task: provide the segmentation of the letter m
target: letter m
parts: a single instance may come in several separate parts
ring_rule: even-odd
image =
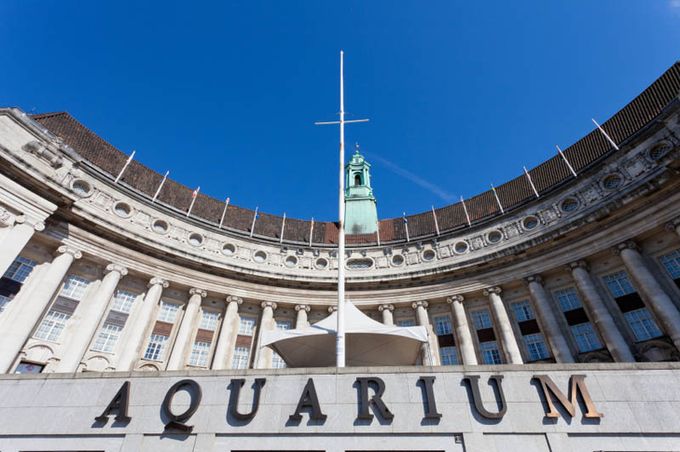
[[[579,394],[585,406],[586,410],[584,414],[584,418],[600,418],[604,416],[597,411],[591,398],[584,381],[586,375],[571,375],[569,382],[569,398],[561,391],[550,377],[546,375],[534,375],[533,378],[539,382],[548,408],[544,417],[551,418],[558,418],[560,415],[553,402],[553,396],[571,417],[575,417]]]

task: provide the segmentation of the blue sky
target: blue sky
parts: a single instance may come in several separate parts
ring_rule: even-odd
[[[369,116],[371,123],[348,126],[347,144],[358,142],[373,164],[373,181],[381,219],[449,204],[460,196],[469,197],[521,174],[523,164],[532,167],[554,154],[555,144],[565,147],[592,130],[591,117],[604,120],[627,103],[680,57],[680,0],[466,1],[374,1],[108,2],[4,0],[0,4],[0,104],[37,112],[65,110],[126,153],[136,148],[138,159],[161,173],[170,169],[172,178],[220,199],[229,196],[235,204],[276,214],[332,221],[336,216],[337,128],[313,126],[315,120],[333,120],[338,110],[338,51],[346,51],[346,107],[348,118]]]

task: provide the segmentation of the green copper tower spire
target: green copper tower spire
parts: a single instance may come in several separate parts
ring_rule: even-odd
[[[346,187],[345,194],[346,207],[345,218],[345,228],[348,234],[368,234],[375,233],[377,229],[377,202],[371,187],[370,166],[371,166],[359,152],[359,147],[357,143],[355,153],[345,168]]]

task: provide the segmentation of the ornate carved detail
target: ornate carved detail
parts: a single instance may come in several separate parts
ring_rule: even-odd
[[[261,303],[261,307],[262,309],[271,308],[272,310],[276,310],[277,309],[277,305],[275,302],[269,301],[264,301]]]
[[[395,308],[393,304],[382,304],[378,306],[378,310],[381,312],[385,311],[386,310],[392,312],[396,309]]]
[[[41,221],[34,223],[33,227],[35,231],[40,232],[44,230],[45,229],[45,225],[44,222]]]
[[[337,312],[337,306],[335,305],[331,306],[329,306],[327,310],[328,310],[329,313]]]
[[[163,289],[164,288],[168,288],[170,283],[166,280],[162,278],[158,277],[152,277],[148,284],[149,287],[156,285],[161,285]]]
[[[458,302],[462,303],[464,300],[464,296],[459,294],[457,294],[449,297],[448,296],[446,300],[448,304],[453,304],[454,302]]]
[[[12,226],[14,218],[14,214],[13,216],[6,208],[0,207],[0,227],[7,227]]]
[[[43,144],[38,141],[31,141],[23,146],[22,149],[26,152],[33,154],[40,158],[46,160],[54,169],[60,168],[63,164],[63,158],[55,151],[47,147]]]
[[[499,295],[503,292],[502,291],[501,287],[497,286],[493,287],[490,287],[483,290],[483,294],[484,296],[488,296],[492,294]]]
[[[105,269],[105,273],[113,272],[117,272],[122,276],[124,276],[128,274],[128,269],[125,267],[121,265],[113,263],[107,265]]]
[[[572,262],[568,264],[568,269],[571,271],[577,268],[581,268],[587,271],[589,271],[590,270],[587,261],[583,260],[577,260],[579,261]]]
[[[191,288],[189,291],[190,296],[192,296],[192,297],[197,295],[201,297],[199,298],[205,298],[207,295],[207,291],[203,289],[197,288]]]
[[[528,283],[526,284],[537,283],[543,286],[543,278],[539,275],[532,275],[527,277],[526,276],[525,281]]]
[[[243,303],[243,299],[242,298],[237,296],[230,295],[226,297],[226,298],[227,303],[231,303],[233,302],[238,304],[236,305],[240,305]]]
[[[607,350],[598,350],[589,352],[582,353],[577,355],[576,360],[583,363],[614,362],[614,360],[610,354]]]
[[[632,240],[628,240],[615,246],[614,251],[617,255],[621,254],[621,252],[627,249],[630,249],[639,252],[639,248],[637,244],[633,241]]]
[[[298,304],[296,305],[295,306],[295,311],[299,311],[303,310],[307,312],[309,312],[311,311],[311,307],[308,305],[302,304]]]
[[[74,259],[78,259],[82,258],[82,252],[79,250],[70,246],[66,245],[62,245],[56,250],[60,254],[70,254]]]
[[[676,348],[672,345],[672,341],[667,337],[658,338],[635,344],[635,356],[638,361],[650,362],[671,361],[676,361],[680,360],[680,354]]]
[[[420,307],[427,309],[429,305],[428,301],[417,301],[412,303],[412,308],[415,309],[419,308]]]
[[[676,233],[680,232],[680,217],[678,217],[668,222],[665,226],[666,230],[670,231],[671,232],[676,232]]]

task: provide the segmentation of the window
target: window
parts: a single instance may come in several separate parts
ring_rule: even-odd
[[[488,310],[481,310],[479,311],[475,311],[471,312],[471,316],[476,330],[486,329],[488,328],[492,328],[492,324],[490,316]]]
[[[3,276],[19,283],[24,283],[25,281],[31,273],[37,263],[35,261],[19,256],[14,261],[7,270]]]
[[[558,290],[553,293],[554,298],[559,302],[560,307],[563,312],[567,312],[581,307],[582,305],[577,293],[574,288],[565,288],[567,289]]]
[[[459,364],[457,351],[456,347],[452,346],[440,347],[440,357],[442,365],[455,365]]]
[[[576,325],[570,327],[576,343],[579,352],[586,352],[600,349],[603,347],[591,323],[583,323]]]
[[[407,327],[416,326],[415,320],[413,319],[398,319],[396,322],[397,326],[403,327]]]
[[[440,336],[450,334],[452,334],[452,326],[450,317],[447,315],[442,316],[438,316],[434,317],[434,321],[435,335]]]
[[[275,352],[273,352],[272,363],[272,368],[277,369],[282,368],[286,368],[287,366],[285,362],[279,354]]]
[[[525,335],[523,337],[527,350],[529,357],[530,361],[535,361],[548,358],[550,355],[546,346],[543,335],[540,333],[531,334]]]
[[[535,317],[531,306],[528,300],[524,300],[516,303],[512,303],[511,306],[513,310],[516,320],[520,322],[534,319]]]
[[[69,298],[73,300],[80,301],[83,297],[88,286],[90,281],[78,276],[73,275],[69,275],[63,285],[60,295],[64,297]]]
[[[660,257],[660,261],[670,275],[672,279],[680,279],[680,249],[679,249],[667,254]]]
[[[105,323],[101,329],[98,335],[92,348],[93,350],[103,352],[112,352],[115,345],[119,337],[122,330],[122,326],[110,323]]]
[[[114,301],[111,309],[119,312],[128,314],[132,311],[132,306],[137,296],[137,295],[128,291],[122,290],[116,290],[114,297]]]
[[[636,292],[631,283],[626,272],[622,271],[609,275],[604,276],[603,279],[613,297],[616,298],[631,294]]]
[[[249,349],[246,347],[235,347],[232,363],[232,369],[248,369]]]
[[[490,341],[488,342],[484,342],[480,344],[480,349],[482,357],[483,364],[500,364],[502,363],[499,350],[496,341]]]
[[[219,318],[219,312],[203,311],[199,328],[204,330],[215,331],[217,327],[217,325]]]
[[[256,322],[256,318],[249,316],[242,315],[240,318],[238,335],[252,336],[254,331]]]
[[[362,185],[361,182],[361,176],[358,172],[354,177],[354,185],[357,186]]]
[[[168,340],[168,336],[157,334],[152,334],[150,337],[149,342],[144,355],[144,359],[153,360],[161,360],[163,356],[163,352],[167,341]]]
[[[193,366],[207,367],[211,343],[202,341],[198,341],[193,344],[191,354],[189,360],[189,364]]]
[[[162,301],[161,302],[161,307],[158,316],[157,320],[169,323],[174,323],[177,317],[179,309],[179,305]]]
[[[633,331],[634,334],[637,341],[642,341],[661,336],[662,334],[651,314],[647,308],[642,308],[624,313],[624,317]]]
[[[3,296],[5,295],[0,295],[0,313],[2,313],[13,297]]]
[[[276,328],[280,330],[290,330],[292,327],[292,322],[289,320],[277,320],[276,323]]]
[[[55,310],[50,310],[47,315],[43,318],[34,335],[35,338],[50,341],[57,341],[67,322],[71,315]]]
[[[19,374],[33,374],[42,373],[43,369],[44,369],[44,365],[21,361],[17,366],[14,373]]]

